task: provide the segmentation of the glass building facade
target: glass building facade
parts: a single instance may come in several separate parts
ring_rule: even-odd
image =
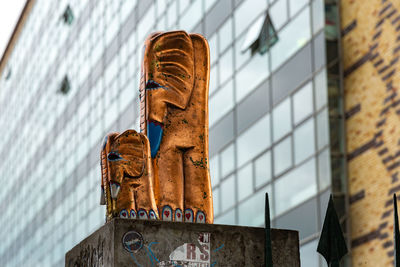
[[[28,262],[30,266],[63,266],[65,253],[104,223],[105,206],[100,206],[100,178],[99,153],[102,140],[106,133],[131,128],[139,130],[139,104],[138,95],[142,46],[144,40],[150,32],[180,29],[203,34],[209,40],[211,60],[210,96],[209,100],[210,162],[214,201],[215,223],[254,226],[264,226],[264,193],[269,192],[273,227],[300,230],[301,255],[302,267],[324,266],[315,251],[332,182],[329,91],[328,75],[330,66],[326,63],[325,4],[324,0],[171,0],[145,1],[123,0],[62,0],[58,1],[36,0],[2,72],[0,80],[0,127],[3,138],[0,142],[0,152],[3,158],[0,164],[2,187],[0,194],[2,215],[0,219],[0,266],[22,266]],[[245,46],[257,30],[257,25],[269,18],[278,39],[262,54]]]

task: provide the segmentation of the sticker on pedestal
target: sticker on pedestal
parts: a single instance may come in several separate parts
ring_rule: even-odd
[[[122,239],[122,243],[124,247],[128,252],[135,253],[139,251],[143,246],[143,238],[141,234],[135,231],[130,231],[125,233]]]
[[[209,233],[200,233],[197,240],[200,246],[196,246],[196,244],[192,243],[186,243],[181,246],[177,247],[169,256],[169,261],[163,261],[158,263],[158,267],[165,266],[188,266],[193,267],[191,266],[202,267],[210,267],[210,252],[211,244],[210,240],[211,234]]]

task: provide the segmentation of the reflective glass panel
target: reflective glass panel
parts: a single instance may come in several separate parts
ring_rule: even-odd
[[[167,3],[167,1],[163,0],[157,0],[157,13],[159,16],[165,11]],[[136,1],[131,1],[134,2]]]
[[[308,120],[297,128],[295,129],[294,134],[295,161],[295,164],[297,164],[304,160],[315,152],[314,122],[314,118],[312,116],[312,118]]]
[[[114,79],[117,74],[118,70],[118,58],[116,57],[109,63],[108,67],[107,67],[104,76],[105,74],[105,80],[107,85],[109,85]],[[110,93],[110,90],[107,90],[106,93]]]
[[[251,23],[259,14],[264,11],[267,5],[267,1],[253,0],[246,0],[242,2],[242,4],[234,11],[235,27],[235,36],[238,37]]]
[[[283,229],[290,229],[299,231],[299,236],[300,240],[309,237],[314,234],[318,231],[317,222],[317,203],[316,198],[312,198],[294,209],[292,209],[288,212],[278,218],[275,222],[275,227]]]
[[[218,66],[217,64],[212,67],[211,66],[210,73],[209,92],[210,96],[216,90],[218,86],[217,84],[218,80],[217,78],[218,72]]]
[[[231,144],[219,154],[221,155],[221,169],[222,177],[224,177],[228,174],[234,170],[235,166],[235,154],[234,143]]]
[[[230,225],[234,225],[237,223],[235,222],[236,210],[234,209],[215,219],[214,223],[219,224]]]
[[[137,1],[124,1],[122,2],[121,11],[121,20],[124,21],[131,13],[135,6]],[[159,0],[158,2],[160,2]]]
[[[254,164],[255,166],[255,187],[257,188],[270,181],[271,179],[272,166],[271,165],[271,151],[268,151],[265,153],[260,157],[256,159]]]
[[[329,120],[327,108],[324,108],[317,116],[317,139],[318,149],[320,149],[329,143]]]
[[[273,25],[275,28],[277,30],[281,28],[287,20],[288,19],[287,4],[287,0],[277,0],[270,9],[269,14],[270,14]]]
[[[300,247],[300,254],[301,266],[313,267],[317,267],[319,266],[318,259],[318,255],[316,252],[317,247],[318,243],[318,239],[317,239],[305,244]]]
[[[292,127],[291,116],[290,98],[288,98],[282,102],[277,106],[273,109],[273,136],[274,142],[278,140],[286,134],[290,132]]]
[[[175,0],[173,0],[168,8],[168,25],[170,29],[175,23],[177,18],[177,1]]]
[[[213,199],[213,204],[214,214],[217,215],[220,213],[220,189],[219,187],[214,189],[213,189],[212,193]]]
[[[124,110],[129,104],[131,104],[135,97],[137,93],[137,90],[133,90],[130,86],[126,87],[125,87],[123,91],[120,94],[120,110]]]
[[[210,159],[210,170],[211,182],[212,186],[214,186],[218,184],[220,180],[219,169],[220,171],[219,164],[219,159],[218,154],[214,156]]]
[[[265,149],[270,146],[270,118],[269,114],[267,114],[237,138],[238,154],[238,165],[241,166],[249,160],[256,156]]]
[[[217,0],[206,0],[205,2],[205,6],[206,12],[212,7]]]
[[[228,209],[234,205],[235,203],[235,199],[236,199],[235,195],[236,190],[235,189],[235,177],[236,176],[232,175],[228,177],[228,178],[221,182],[221,197],[222,211],[224,211]]]
[[[191,4],[190,8],[188,9],[182,17],[180,21],[180,24],[181,28],[189,32],[193,29],[193,27],[197,25],[197,24],[200,20],[202,16],[202,0],[194,0]]]
[[[312,82],[309,82],[304,86],[297,92],[294,94],[293,99],[293,107],[294,123],[297,124],[308,116],[313,112],[313,99]]]
[[[242,35],[239,39],[236,40],[235,45],[235,61],[236,59],[235,65],[236,63],[235,69],[238,70],[247,60],[251,58],[251,49],[247,49],[245,52],[241,51],[241,47],[242,47],[244,42],[245,42],[246,35]]]
[[[179,13],[182,14],[191,3],[189,2],[191,1],[184,1],[186,0],[182,1],[183,0],[179,1]]]
[[[115,19],[111,20],[111,23],[109,22],[106,29],[105,33],[106,41],[107,46],[115,36],[119,29],[119,22],[117,18],[113,18]]]
[[[271,48],[272,70],[274,70],[278,67],[291,56],[302,47],[309,40],[311,36],[310,25],[310,19],[309,8],[307,8],[304,10],[278,33],[278,42]]]
[[[252,167],[253,167],[251,163],[250,163],[240,169],[237,174],[238,180],[238,200],[240,201],[252,194],[253,190],[253,171]]]
[[[319,190],[321,191],[325,189],[331,185],[331,167],[330,156],[330,152],[329,148],[319,154],[318,159],[318,172],[319,186]]]
[[[327,104],[328,95],[327,88],[327,77],[326,70],[325,68],[317,74],[314,79],[314,84],[316,108],[317,110]]]
[[[289,209],[294,206],[299,204],[312,196],[316,194],[317,190],[316,181],[316,172],[315,159],[313,158],[295,169],[286,174],[280,178],[275,182],[275,200],[276,214],[279,214]]]
[[[290,12],[291,16],[292,16],[298,12],[303,6],[307,4],[309,0],[289,0],[290,4]]]
[[[324,1],[322,0],[313,0],[312,2],[312,6],[313,26],[313,32],[315,33],[317,32],[324,27],[325,23],[325,19],[324,17],[325,13],[324,6]]]
[[[220,64],[220,83],[221,85],[232,75],[233,71],[233,50],[231,49],[229,49],[225,54],[221,56],[219,64]]]
[[[226,82],[224,86],[216,93],[211,97],[209,107],[210,112],[209,113],[209,123],[210,127],[232,109],[234,105],[233,92],[233,81],[231,80],[227,82]]]
[[[217,60],[218,56],[217,36],[216,34],[215,34],[210,38],[208,38],[209,47],[210,51],[210,65],[211,65]]]
[[[254,89],[265,79],[269,76],[268,61],[268,54],[261,55],[257,52],[251,59],[249,63],[240,70],[236,75],[236,102],[239,102]]]
[[[245,39],[241,46],[240,45],[240,49],[242,53],[246,51],[248,49],[256,42],[259,37],[265,20],[265,16],[260,16],[256,21],[252,23],[252,24],[246,32]]]
[[[289,136],[282,141],[276,145],[275,145],[273,149],[274,163],[274,173],[276,177],[278,175],[292,166],[292,144],[291,136]]]
[[[265,194],[267,191],[271,197],[271,187],[267,186],[259,191],[250,198],[244,202],[240,204],[238,208],[239,210],[239,225],[252,226],[259,227],[264,225],[265,221],[264,211],[265,209]],[[274,211],[273,206],[270,198],[270,215],[273,219]]]
[[[144,40],[144,39],[148,33],[149,33],[153,26],[155,21],[154,15],[154,5],[151,5],[151,7],[149,9],[140,21],[137,26],[138,32],[138,40]]]
[[[221,52],[223,51],[232,43],[233,37],[232,19],[230,18],[228,18],[228,19],[219,30],[219,42],[220,46],[219,48]]]
[[[104,120],[105,124],[105,128],[109,128],[113,122],[114,122],[118,115],[118,107],[115,101],[109,106],[109,108],[105,114]]]

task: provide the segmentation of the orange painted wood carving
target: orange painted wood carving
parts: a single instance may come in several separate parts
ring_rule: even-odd
[[[142,194],[155,201],[146,200],[148,206],[142,209],[148,211],[153,210],[156,217],[168,221],[173,221],[207,223],[213,223],[213,209],[208,154],[208,96],[209,74],[209,51],[208,44],[205,38],[198,34],[188,34],[182,30],[162,33],[155,33],[149,36],[145,42],[141,73],[140,98],[141,134],[137,134],[151,146],[145,151],[147,163],[151,156],[151,164],[146,165],[148,172],[141,181],[148,181],[151,193]],[[114,165],[107,156],[112,150],[107,150],[107,144],[113,145],[116,139],[112,133],[108,141],[103,150],[107,154],[102,155],[103,166],[109,166],[108,172],[111,179],[103,181],[103,187],[109,191],[112,196],[113,186],[110,182],[116,180],[120,185],[122,194],[124,184],[120,183],[121,178],[130,181],[130,176],[139,175],[139,163],[131,163],[136,172],[124,176],[117,171],[109,172],[114,167],[123,165]],[[116,204],[107,205],[107,213],[111,216],[122,216],[121,207],[125,210],[131,209],[138,213],[137,207],[128,206],[128,202],[119,204],[120,199],[116,198]],[[105,199],[113,203],[113,198],[105,193]],[[158,213],[154,208],[153,201],[157,205]],[[103,167],[103,178],[106,171]]]

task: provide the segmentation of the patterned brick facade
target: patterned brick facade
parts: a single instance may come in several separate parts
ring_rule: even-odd
[[[393,266],[393,212],[392,193],[400,193],[400,182],[398,177],[400,169],[400,98],[398,90],[400,86],[399,58],[400,54],[400,1],[380,0],[357,1],[353,0],[342,0],[341,7],[342,41],[346,119],[348,172],[349,207],[351,226],[352,266]]]

